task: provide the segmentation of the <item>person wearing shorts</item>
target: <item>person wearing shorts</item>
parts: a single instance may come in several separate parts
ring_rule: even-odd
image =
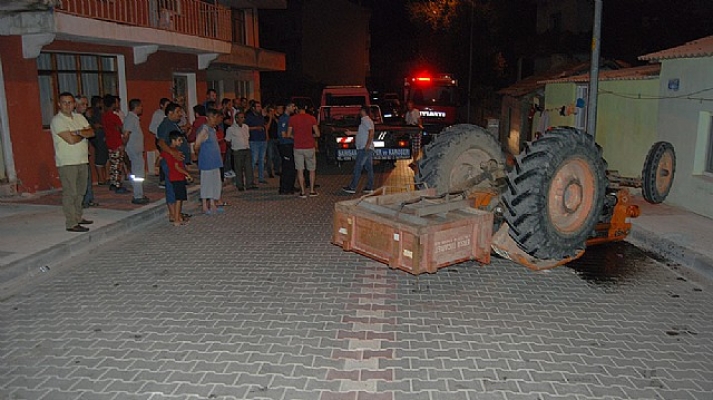
[[[306,113],[305,105],[300,105],[298,109],[298,113],[289,119],[287,136],[294,138],[294,151],[295,167],[297,171],[297,176],[300,188],[300,197],[306,199],[304,170],[306,168],[309,173],[309,180],[310,184],[309,197],[315,197],[318,195],[314,189],[314,185],[316,173],[316,159],[314,138],[319,137],[320,133],[318,125],[315,117]]]
[[[167,175],[168,181],[166,187],[171,186],[173,195],[172,198],[166,197],[166,202],[169,209],[170,217],[170,221],[176,226],[185,225],[187,221],[182,214],[182,203],[187,200],[187,196],[186,181],[192,181],[191,175],[186,171],[184,161],[177,159],[172,152],[164,151],[161,154],[167,166]],[[176,151],[183,144],[184,138],[182,132],[176,130],[169,133],[169,147]]]

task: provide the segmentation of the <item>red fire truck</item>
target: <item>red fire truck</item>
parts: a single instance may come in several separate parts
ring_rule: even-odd
[[[458,122],[457,113],[458,105],[458,82],[450,73],[438,73],[434,74],[422,73],[415,76],[405,78],[404,85],[404,98],[406,102],[413,101],[415,108],[419,109],[426,136],[439,133],[442,129]]]

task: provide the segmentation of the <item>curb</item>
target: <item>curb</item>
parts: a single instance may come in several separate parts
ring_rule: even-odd
[[[713,280],[713,259],[681,244],[660,234],[637,225],[633,225],[627,240],[636,246],[646,250],[650,251],[691,270],[710,280]]]
[[[47,275],[39,269],[43,266],[53,268],[73,258],[81,256],[103,244],[127,233],[151,224],[157,220],[166,216],[166,207],[164,199],[162,199],[135,211],[112,223],[89,231],[66,241],[59,243],[47,249],[15,261],[5,266],[0,267],[0,300],[10,297],[19,289],[28,284],[42,279]],[[193,187],[188,194],[188,201],[196,201],[200,195],[199,187]]]

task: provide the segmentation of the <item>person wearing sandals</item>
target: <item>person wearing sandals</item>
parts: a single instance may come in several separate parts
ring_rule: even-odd
[[[221,154],[216,131],[216,127],[222,120],[222,116],[221,112],[213,108],[206,109],[207,122],[198,131],[196,135],[195,149],[198,154],[198,165],[200,172],[200,188],[203,210],[206,215],[223,212],[223,208],[218,206],[216,203],[221,198],[222,186],[222,177],[219,172],[223,165]]]
[[[297,171],[297,176],[300,188],[299,198],[306,198],[304,170],[308,169],[310,186],[309,197],[315,197],[318,195],[314,189],[316,165],[316,159],[314,139],[320,136],[319,128],[315,117],[306,113],[305,105],[298,105],[298,113],[289,119],[287,137],[292,137],[294,141],[294,153],[295,167]]]
[[[182,210],[182,203],[187,200],[187,194],[186,183],[192,181],[192,176],[185,170],[185,162],[175,157],[174,154],[178,152],[184,140],[184,136],[182,132],[176,130],[170,132],[168,136],[170,149],[174,150],[174,152],[162,151],[161,155],[166,163],[168,172],[167,175],[167,185],[172,185],[174,196],[171,200],[167,195],[166,200],[170,216],[170,221],[176,226],[185,225],[188,221],[183,217]]]

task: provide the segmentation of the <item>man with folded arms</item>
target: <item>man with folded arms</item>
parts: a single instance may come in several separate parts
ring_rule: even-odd
[[[86,139],[94,136],[94,132],[84,116],[73,111],[75,107],[75,99],[72,93],[64,92],[59,95],[59,112],[53,118],[51,122],[51,131],[55,152],[55,159],[62,187],[62,207],[66,221],[66,230],[70,232],[86,232],[90,230],[84,226],[94,222],[83,218],[82,200],[87,188],[88,172],[88,143]]]

